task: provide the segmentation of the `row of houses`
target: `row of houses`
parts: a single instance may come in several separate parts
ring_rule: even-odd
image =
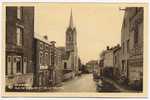
[[[6,89],[11,89],[15,87],[16,86],[22,86],[30,88],[35,87],[50,87],[55,86],[61,83],[63,80],[74,77],[78,72],[78,59],[76,41],[76,37],[75,39],[76,34],[75,27],[73,27],[72,16],[72,11],[71,14],[71,21],[66,33],[66,47],[57,47],[55,46],[56,42],[54,41],[49,41],[48,37],[46,36],[38,36],[40,35],[34,33],[34,7],[6,7],[6,53],[5,51],[6,57],[6,66],[5,70],[6,82]],[[69,41],[68,39],[69,36]]]
[[[122,25],[121,34],[121,45],[119,45],[119,44],[115,46],[110,48],[108,45],[105,51],[101,52],[100,57],[99,63],[100,69],[101,74],[102,74],[108,77],[113,77],[117,79],[118,80],[125,80],[124,83],[125,83],[131,86],[131,85],[134,86],[142,87],[143,81],[143,18],[144,20],[143,15],[144,12],[143,7],[128,7],[124,9],[121,10],[125,11]]]
[[[89,61],[85,64],[87,72],[90,73],[94,73],[92,72],[99,73],[96,71],[100,71],[96,69],[100,68],[98,66],[98,61],[96,60],[91,60]]]

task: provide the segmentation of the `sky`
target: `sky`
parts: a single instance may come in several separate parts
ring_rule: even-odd
[[[69,25],[70,15],[71,9],[72,7],[73,21],[75,28],[76,26],[77,34],[77,38],[78,54],[84,64],[85,63],[91,60],[95,60],[99,58],[99,54],[104,50],[105,50],[107,45],[111,46],[115,46],[119,43],[120,45],[121,35],[121,27],[122,25],[124,12],[119,10],[120,5],[102,4],[45,4],[41,5],[36,5],[35,10],[35,33],[40,35],[41,36],[47,35],[50,42],[51,41],[56,41],[56,46],[65,46],[65,35],[66,30]]]

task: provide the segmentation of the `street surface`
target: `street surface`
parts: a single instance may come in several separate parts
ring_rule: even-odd
[[[127,90],[120,86],[112,80],[107,78],[103,79],[106,81],[102,81],[103,83],[103,85],[100,90],[97,91],[97,87],[96,83],[97,84],[93,79],[93,74],[82,74],[81,76],[77,77],[74,78],[67,81],[63,82],[61,87],[53,87],[53,90],[51,91],[56,92],[132,92],[128,90]]]
[[[60,87],[56,89],[55,88],[55,92],[96,92],[96,84],[93,80],[93,78],[92,74],[84,74],[78,77],[73,78],[75,79],[69,80],[63,83],[62,87]]]

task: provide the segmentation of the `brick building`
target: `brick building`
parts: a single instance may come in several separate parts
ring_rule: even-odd
[[[34,50],[35,63],[34,68],[35,66],[34,70],[35,68],[34,77],[35,75],[34,80],[34,86],[43,87],[48,87],[53,84],[53,75],[51,74],[55,73],[53,71],[54,67],[52,65],[52,61],[51,63],[52,57],[52,46],[50,42],[50,40],[49,42],[47,36],[41,37],[37,35],[35,35],[34,43],[35,45]]]
[[[34,62],[33,55],[33,45],[34,27],[34,7],[18,7],[20,6],[14,7],[16,6],[12,7],[7,6],[6,9],[6,86],[12,88],[12,86],[21,84],[23,85],[27,85],[31,87],[33,82],[33,66]]]

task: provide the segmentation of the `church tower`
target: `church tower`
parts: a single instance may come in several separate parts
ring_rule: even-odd
[[[78,71],[78,58],[77,43],[77,34],[76,29],[74,25],[73,20],[72,9],[71,11],[69,23],[69,26],[66,31],[66,52],[69,52],[71,61],[71,66],[74,72],[77,73]]]
[[[77,36],[76,32],[76,29],[73,24],[73,22],[72,9],[71,11],[69,25],[68,29],[67,27],[66,36],[66,51],[74,51],[75,48],[76,50],[77,45],[77,41],[76,34]]]

